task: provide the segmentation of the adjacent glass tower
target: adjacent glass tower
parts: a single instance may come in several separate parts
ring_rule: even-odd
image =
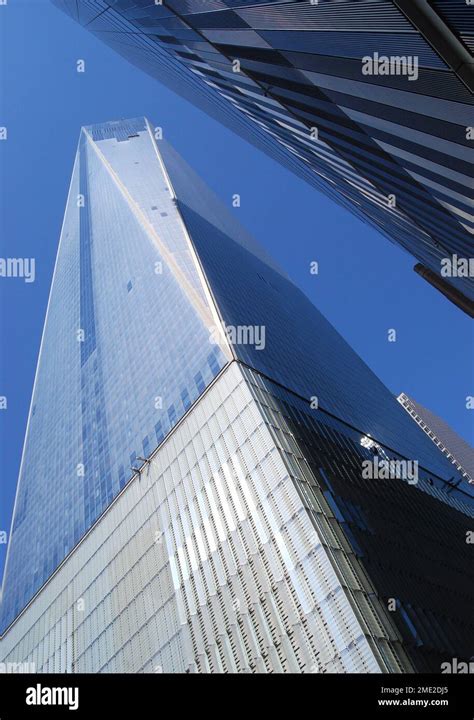
[[[474,483],[474,449],[461,437],[442,419],[404,393],[400,393],[397,400],[445,455],[457,469],[470,483]]]
[[[5,661],[34,663],[43,672],[197,671],[206,672],[390,672],[440,669],[440,663],[453,657],[468,659],[473,649],[471,551],[466,540],[474,511],[473,489],[307,298],[253,240],[199,178],[143,118],[83,127],[79,142],[56,263],[29,416],[3,586],[0,657]]]
[[[474,225],[473,202],[474,153],[472,125],[474,81],[472,11],[463,0],[414,1],[410,0],[302,1],[277,2],[270,0],[165,0],[160,5],[148,0],[53,0],[56,4],[127,59],[229,127],[373,226],[419,260],[414,269],[472,316],[474,309],[474,279],[459,271],[443,272],[442,261],[456,256],[466,259],[472,255]]]

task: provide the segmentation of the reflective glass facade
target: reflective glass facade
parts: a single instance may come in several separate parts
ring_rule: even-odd
[[[81,133],[58,252],[24,448],[5,574],[2,621],[8,623],[33,595],[151,453],[227,361],[222,347],[209,345],[209,330],[213,317],[192,251],[148,126],[142,119],[83,129]]]
[[[57,5],[126,58],[210,114],[372,225],[419,260],[422,274],[433,271],[438,279],[461,292],[469,300],[474,301],[473,281],[468,277],[440,277],[441,260],[454,254],[466,259],[472,255],[474,224],[472,180],[474,157],[469,131],[473,113],[473,38],[472,11],[463,0],[434,0],[430,3],[413,3],[402,0],[333,0],[276,2],[257,0],[166,0],[160,5],[147,0],[52,0]],[[367,73],[362,70],[366,58],[396,58],[388,72],[373,64]],[[416,71],[409,75],[409,62],[416,63]]]
[[[452,477],[452,468],[424,434],[416,428],[390,392],[310,301],[273,262],[268,259],[243,229],[232,212],[224,206],[192,169],[168,144],[163,142],[160,151],[168,170],[180,210],[224,323],[232,327],[265,327],[265,347],[258,350],[258,343],[235,343],[232,350],[238,359],[297,393],[307,401],[316,396],[321,408],[405,456],[417,458],[422,465],[446,479]]]
[[[145,118],[84,128],[81,133],[51,292],[25,444],[3,589],[1,661],[30,662],[43,672],[222,672],[371,672],[438,671],[441,660],[467,656],[474,634],[472,619],[473,586],[466,535],[474,514],[473,489],[321,314],[255,242],[169,145],[156,139]],[[419,462],[419,477],[414,485],[399,476],[366,479],[362,463],[377,458]],[[265,328],[264,343],[223,333],[231,328]]]

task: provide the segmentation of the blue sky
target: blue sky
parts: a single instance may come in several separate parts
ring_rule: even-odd
[[[271,253],[394,394],[403,390],[441,416],[466,438],[472,440],[472,412],[465,408],[465,397],[472,393],[473,339],[471,321],[413,272],[414,259],[278,165],[129,64],[45,0],[10,0],[7,6],[0,6],[1,88],[0,126],[8,127],[8,140],[0,143],[0,227],[1,257],[36,257],[36,282],[27,285],[20,279],[0,278],[0,394],[8,397],[8,410],[0,413],[1,462],[0,529],[9,529],[29,405],[52,272],[80,126],[96,122],[146,115],[154,125],[162,125],[166,137],[229,206],[234,193],[241,194],[240,220]],[[397,343],[387,342],[388,328],[397,329]],[[76,60],[85,59],[86,73],[76,73]],[[308,268],[315,259],[319,264],[319,275],[311,275]],[[0,545],[0,567],[2,571],[5,546]]]

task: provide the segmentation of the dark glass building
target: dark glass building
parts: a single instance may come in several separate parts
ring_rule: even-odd
[[[147,120],[141,118],[86,127],[81,132],[60,241],[27,428],[3,586],[0,661],[32,664],[41,672],[339,672],[440,672],[441,663],[471,658],[474,640],[472,548],[467,541],[474,513],[474,489],[407,414],[395,398],[306,297],[260,247],[169,145],[157,139]]]
[[[217,119],[376,228],[419,260],[414,269],[464,310],[473,315],[474,281],[456,262],[472,256],[474,226],[473,69],[474,18],[465,0],[333,0],[276,2],[257,0],[164,0],[159,4],[146,0],[53,0],[56,4],[127,59]]]

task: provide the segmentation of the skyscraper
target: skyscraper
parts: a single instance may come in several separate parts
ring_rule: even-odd
[[[1,659],[6,662],[27,662],[46,672],[152,671],[247,672],[391,672],[440,669],[441,661],[470,657],[473,635],[471,550],[466,540],[474,511],[474,489],[462,479],[391,394],[288,277],[238,224],[234,212],[226,208],[144,118],[85,127],[81,132],[63,224],[29,416],[3,586]]]
[[[404,393],[400,393],[397,399],[414,420],[454,465],[457,469],[469,482],[474,483],[474,449],[443,420]]]
[[[229,127],[373,226],[419,260],[414,269],[470,315],[474,313],[474,281],[465,264],[472,255],[474,225],[473,202],[473,91],[474,87],[472,10],[464,1],[360,0],[279,2],[256,0],[163,0],[162,4],[143,0],[52,0],[56,4],[127,59]]]

